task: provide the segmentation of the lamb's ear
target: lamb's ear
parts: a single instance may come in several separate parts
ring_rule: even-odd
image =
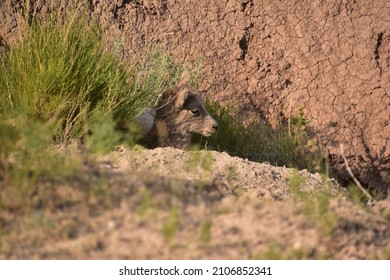
[[[190,73],[188,71],[184,71],[183,73],[180,81],[177,85],[178,89],[179,88],[187,84],[188,84],[188,83],[190,79]]]
[[[177,96],[175,102],[175,107],[180,108],[182,108],[185,102],[188,97],[188,94],[189,92],[187,88],[186,88],[182,90],[177,94]]]

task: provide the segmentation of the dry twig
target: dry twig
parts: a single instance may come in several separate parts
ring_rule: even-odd
[[[340,148],[341,155],[343,159],[347,170],[349,174],[355,183],[362,192],[368,199],[367,205],[371,205],[375,200],[366,189],[365,189],[354,175],[348,163],[348,161],[344,154],[343,143],[342,145],[341,143]]]

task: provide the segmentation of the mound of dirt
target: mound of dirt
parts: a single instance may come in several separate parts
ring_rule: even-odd
[[[213,151],[195,151],[189,152],[171,148],[159,148],[150,150],[142,150],[139,154],[136,152],[123,150],[107,157],[116,160],[112,162],[114,170],[120,171],[133,170],[143,173],[147,171],[160,176],[165,176],[179,178],[185,180],[208,183],[213,182],[218,185],[222,185],[227,190],[234,190],[245,193],[257,197],[269,198],[273,200],[281,200],[291,195],[289,184],[289,178],[295,175],[302,178],[301,187],[303,192],[314,193],[324,184],[323,179],[320,174],[312,174],[305,170],[293,172],[292,169],[281,167],[275,167],[265,163],[252,162],[248,160],[237,157],[232,157],[226,153],[221,153]],[[339,187],[335,180],[329,180],[329,185],[331,192],[335,193],[340,191]]]
[[[153,150],[128,150],[122,148],[108,156],[92,158],[82,153],[78,157],[83,159],[84,164],[79,168],[77,174],[61,180],[42,182],[42,193],[30,198],[38,205],[33,212],[27,212],[0,210],[0,224],[2,228],[0,247],[0,258],[13,259],[267,259],[271,258],[282,259],[380,259],[389,258],[390,238],[390,201],[382,201],[372,208],[364,207],[350,201],[344,189],[340,189],[334,180],[324,180],[320,175],[252,162],[222,153],[203,151],[187,152],[171,148],[160,148]]]

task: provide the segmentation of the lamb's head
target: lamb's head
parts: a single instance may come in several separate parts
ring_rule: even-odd
[[[173,101],[177,110],[177,114],[174,120],[178,132],[185,133],[193,132],[201,134],[207,137],[212,135],[216,132],[218,128],[218,124],[206,110],[200,97],[199,96],[198,92],[188,85],[182,87],[175,97]]]
[[[191,132],[199,133],[207,137],[213,135],[218,130],[218,124],[210,115],[204,107],[198,92],[194,88],[189,85],[189,75],[186,71],[182,77],[181,81],[171,89],[164,91],[159,100],[158,106],[155,110],[151,109],[146,109],[144,113],[139,116],[136,120],[144,136],[139,142],[144,145],[150,148],[172,146],[178,148],[186,148],[190,146],[191,142]]]

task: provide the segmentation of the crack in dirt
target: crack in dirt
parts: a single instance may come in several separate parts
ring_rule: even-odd
[[[246,55],[247,55],[250,39],[250,33],[247,31],[246,31],[244,36],[239,40],[239,46],[241,50],[241,52],[237,60],[245,60]]]
[[[379,50],[382,44],[383,37],[384,33],[382,32],[380,32],[377,37],[377,40],[374,53],[375,53],[375,57],[374,57],[376,61],[376,64],[380,72],[380,76],[382,76],[382,67],[380,66],[379,59],[380,59]]]

